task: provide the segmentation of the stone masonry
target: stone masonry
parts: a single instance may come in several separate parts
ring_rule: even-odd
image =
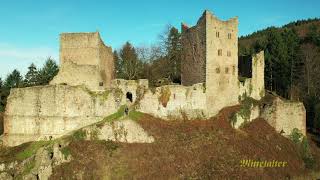
[[[197,118],[205,119],[216,115],[222,108],[238,104],[244,99],[248,97],[258,100],[265,96],[264,83],[264,51],[256,54],[249,58],[250,63],[245,63],[249,69],[246,73],[248,77],[239,82],[238,57],[238,17],[226,21],[222,21],[206,10],[195,26],[189,28],[186,24],[182,24],[182,36],[183,58],[181,65],[181,71],[182,85],[169,85],[158,87],[149,87],[148,80],[143,79],[135,80],[114,79],[114,63],[112,49],[104,45],[98,32],[92,33],[64,33],[60,35],[60,69],[58,75],[46,86],[11,89],[4,116],[4,129],[3,144],[9,146],[14,146],[30,141],[55,139],[78,129],[97,122],[118,111],[121,106],[125,105],[132,109],[168,120],[184,118],[191,120]],[[288,135],[293,128],[299,128],[305,135],[305,110],[302,103],[275,100],[272,104],[262,108],[251,106],[249,119],[240,118],[234,127],[239,127],[244,123],[263,116],[277,131],[283,130]]]
[[[67,84],[72,86],[81,85],[86,85],[89,89],[94,90],[102,90],[110,86],[111,80],[114,79],[114,66],[113,55],[111,47],[107,47],[103,42],[100,37],[99,31],[94,33],[64,33],[60,35],[60,62],[61,66],[58,75],[49,84]]]

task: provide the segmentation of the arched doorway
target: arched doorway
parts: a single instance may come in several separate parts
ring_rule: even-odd
[[[132,98],[132,93],[131,92],[127,92],[126,94],[126,98],[131,102],[133,101]]]

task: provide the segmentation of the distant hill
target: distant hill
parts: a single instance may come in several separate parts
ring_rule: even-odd
[[[320,19],[318,18],[314,18],[316,19],[300,20],[286,24],[281,27],[269,27],[265,29],[261,30],[245,36],[241,36],[239,39],[239,47],[240,49],[253,47],[256,42],[266,37],[268,31],[272,29],[277,31],[282,32],[286,29],[290,29],[295,31],[300,39],[302,40],[306,38],[308,33],[312,27],[313,26],[317,27],[319,31],[320,27]]]

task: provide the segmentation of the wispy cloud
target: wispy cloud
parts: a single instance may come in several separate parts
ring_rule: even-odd
[[[49,56],[56,58],[58,57],[58,52],[55,50],[51,48],[45,47],[30,47],[32,48],[18,47],[12,46],[8,44],[0,43],[0,61],[3,61],[7,59],[26,60],[35,60],[45,58]]]
[[[32,63],[36,64],[37,67],[41,67],[45,61],[47,57],[51,57],[57,61],[58,63],[58,50],[48,47],[19,47],[6,43],[0,43],[0,77],[4,78],[7,74],[11,72],[12,70],[17,69],[23,74],[27,71],[28,66]]]

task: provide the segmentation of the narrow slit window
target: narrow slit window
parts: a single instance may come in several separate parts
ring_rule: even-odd
[[[231,39],[231,33],[228,33],[228,39]]]
[[[229,68],[227,66],[225,69],[225,73],[228,74],[229,70]]]
[[[219,32],[217,30],[216,35],[216,37],[220,38],[219,37]]]
[[[227,51],[227,56],[230,57],[231,55],[231,51]]]
[[[222,49],[218,49],[218,56],[222,56]]]

